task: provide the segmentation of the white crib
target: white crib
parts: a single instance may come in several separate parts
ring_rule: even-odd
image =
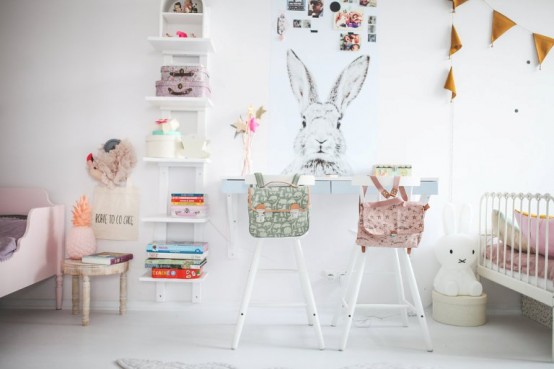
[[[480,254],[477,271],[478,275],[545,304],[550,308],[554,307],[554,198],[548,194],[485,193],[481,198],[479,222],[480,238]],[[553,329],[552,356],[554,361],[554,331]]]

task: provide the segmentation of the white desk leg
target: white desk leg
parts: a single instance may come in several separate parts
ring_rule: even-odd
[[[402,270],[399,257],[399,253],[406,253],[406,249],[393,248],[394,254],[395,278],[396,280],[398,304],[401,305],[406,305],[406,298],[404,286],[404,281],[402,273]],[[402,321],[403,326],[408,328],[408,310],[407,306],[400,310]]]
[[[257,274],[261,253],[263,240],[259,239],[256,244],[255,252],[253,258],[251,265],[243,298],[241,305],[237,322],[235,330],[235,333],[232,345],[232,349],[236,349],[239,343],[247,312],[251,297],[255,279]]]
[[[331,326],[335,327],[338,323],[338,320],[343,311],[343,309],[348,308],[346,300],[350,290],[352,281],[353,281],[352,276],[354,272],[354,268],[358,257],[361,253],[359,251],[360,246],[356,245],[352,248],[349,259],[347,270],[346,280],[341,290],[341,295],[336,307],[331,323]]]
[[[237,215],[236,196],[238,195],[227,194],[227,218],[230,236],[228,248],[228,258],[237,258],[237,223],[238,222]]]
[[[425,344],[427,348],[427,351],[431,352],[433,351],[433,347],[424,311],[418,289],[417,284],[411,263],[406,249],[405,252],[400,252],[400,259],[404,266],[407,273],[407,278],[410,288],[416,311],[420,325],[424,338]]]
[[[301,284],[307,306],[308,314],[311,314],[311,319],[308,320],[314,327],[318,339],[319,347],[322,351],[325,347],[321,328],[314,297],[309,278],[302,249],[300,239],[295,239],[295,255],[301,281]]]
[[[339,349],[341,352],[345,349],[351,327],[358,298],[362,280],[365,271],[366,255],[362,251],[361,247],[356,251],[361,255],[358,255],[355,265],[355,276],[356,277],[352,276],[354,285],[349,293],[350,297],[347,301],[347,308],[346,321],[341,342]]]

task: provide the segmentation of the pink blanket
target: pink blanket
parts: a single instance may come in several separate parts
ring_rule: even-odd
[[[496,244],[492,246],[487,246],[485,257],[487,260],[491,260],[492,255],[492,262],[502,268],[527,275],[534,278],[538,269],[538,278],[545,278],[545,256],[532,253],[528,254],[525,252],[521,252],[521,257],[518,250],[513,250],[507,245],[505,253],[502,245],[498,246]],[[547,268],[548,280],[554,280],[554,259],[548,259]]]

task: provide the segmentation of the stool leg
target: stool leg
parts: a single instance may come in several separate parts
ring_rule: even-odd
[[[82,311],[82,325],[86,327],[89,323],[90,303],[90,279],[88,275],[84,275],[83,277],[82,275],[82,282],[83,286],[82,291],[82,302],[83,306]]]
[[[80,284],[79,276],[72,276],[72,314],[75,315],[79,314],[80,306],[79,308],[80,302],[80,291],[79,282]]]
[[[397,291],[398,301],[399,305],[406,305],[406,298],[404,285],[399,256],[399,253],[405,252],[405,250],[396,248],[394,250],[394,264],[396,273],[395,274],[396,283],[397,287]],[[403,326],[406,327],[408,326],[408,307],[401,309],[401,314]]]
[[[404,265],[407,275],[406,275],[411,292],[414,304],[420,325],[424,338],[425,344],[427,348],[427,351],[431,352],[433,351],[433,347],[427,324],[425,315],[418,289],[415,277],[411,263],[407,251],[399,253],[401,261]]]
[[[334,327],[338,325],[338,320],[344,308],[347,308],[346,299],[350,289],[352,281],[353,281],[352,276],[354,272],[354,267],[356,263],[357,258],[360,254],[358,246],[354,246],[350,255],[347,270],[347,274],[345,283],[341,291],[341,295],[336,306],[333,317],[330,325]]]
[[[127,272],[123,272],[120,276],[120,306],[119,311],[120,315],[125,314],[126,310],[127,300]]]
[[[339,350],[342,351],[345,349],[347,342],[352,323],[353,318],[359,294],[361,283],[365,268],[365,264],[366,260],[365,253],[362,253],[361,248],[358,248],[357,252],[362,255],[358,255],[355,265],[355,279],[353,279],[353,287],[350,296],[349,300],[347,300],[347,309],[346,322]]]
[[[240,308],[239,315],[236,325],[234,337],[232,345],[232,349],[236,349],[238,345],[241,335],[250,301],[254,283],[255,279],[258,269],[262,246],[262,239],[259,239],[257,242],[253,259],[251,264],[246,287],[243,298]]]
[[[301,281],[301,285],[304,293],[304,297],[307,305],[308,313],[312,315],[311,321],[315,329],[318,340],[320,350],[324,350],[324,342],[314,297],[309,278],[304,258],[300,240],[296,238],[295,243],[295,255],[297,264],[299,271]]]

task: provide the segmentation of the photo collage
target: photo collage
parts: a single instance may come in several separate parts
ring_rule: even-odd
[[[377,42],[377,16],[365,9],[377,7],[377,0],[342,0],[338,1],[324,0],[285,0],[287,4],[287,9],[292,16],[292,26],[296,29],[308,29],[313,33],[319,32],[314,25],[320,25],[320,19],[328,18],[326,13],[329,13],[332,20],[329,25],[335,30],[339,32],[337,37],[338,49],[342,51],[359,51],[361,47],[361,43],[365,41],[372,43]]]

